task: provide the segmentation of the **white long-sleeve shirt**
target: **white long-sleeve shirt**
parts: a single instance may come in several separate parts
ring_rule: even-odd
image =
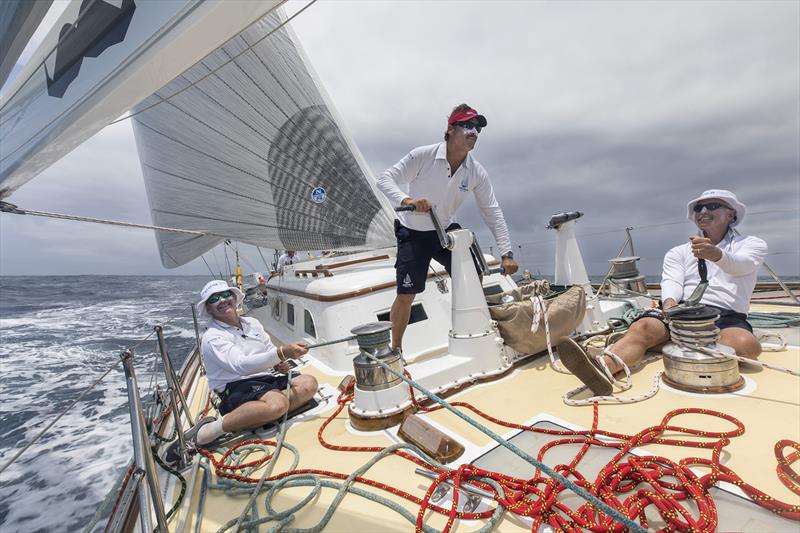
[[[767,245],[762,239],[752,236],[739,236],[730,231],[717,246],[722,250],[722,258],[716,262],[707,260],[708,286],[699,303],[708,304],[746,314],[749,309],[749,301],[756,283],[758,271],[767,253]],[[700,277],[697,266],[697,258],[691,253],[691,242],[669,249],[664,259],[661,286],[661,297],[664,302],[670,297],[677,302],[688,298],[700,282]]]
[[[436,213],[444,227],[455,221],[455,214],[469,192],[473,193],[482,217],[494,237],[501,255],[512,250],[508,229],[501,209],[495,197],[488,174],[478,161],[469,153],[453,175],[447,157],[447,147],[445,142],[436,144],[415,148],[397,163],[385,171],[377,180],[377,185],[393,204],[399,205],[407,197],[428,199],[434,207]],[[429,213],[406,212],[397,213],[402,224],[408,228],[420,231],[430,231],[434,229]]]
[[[277,267],[278,272],[282,273],[286,265],[291,265],[298,261],[298,257],[295,255],[290,257],[287,252],[280,256],[278,260]]]
[[[241,329],[213,319],[201,340],[201,356],[205,367],[210,388],[220,392],[231,382],[251,377],[274,374],[273,367],[280,362],[278,351],[261,325],[255,318],[241,317]]]

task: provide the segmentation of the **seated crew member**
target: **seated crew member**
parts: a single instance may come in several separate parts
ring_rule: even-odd
[[[223,280],[210,281],[202,290],[200,302],[196,306],[199,317],[208,321],[208,328],[203,335],[201,343],[201,354],[209,385],[222,398],[219,408],[222,418],[206,417],[186,432],[185,437],[188,447],[200,446],[210,443],[226,433],[233,433],[262,426],[279,418],[310,400],[317,391],[318,383],[314,377],[307,375],[296,376],[291,381],[291,389],[288,399],[286,394],[288,383],[288,359],[301,357],[308,351],[305,343],[299,342],[275,347],[259,322],[253,318],[239,316],[236,309],[245,295],[237,288],[228,286]],[[180,460],[179,440],[167,449],[166,459],[170,464]]]
[[[649,310],[631,324],[630,328],[620,340],[606,348],[630,367],[640,362],[647,350],[657,347],[669,341],[670,335],[663,313],[688,298],[700,282],[698,259],[706,259],[708,286],[699,303],[717,309],[721,316],[715,323],[720,330],[719,343],[733,348],[737,355],[754,359],[761,354],[761,346],[746,319],[759,268],[767,252],[767,244],[758,237],[736,235],[732,229],[744,219],[745,207],[730,190],[708,190],[687,204],[687,218],[695,223],[704,236],[690,237],[689,242],[670,249],[664,259],[661,286],[662,310]],[[566,338],[557,345],[563,364],[598,396],[609,396],[612,392],[612,375],[623,369],[622,364],[608,355],[596,353],[588,354],[573,340]]]
[[[431,259],[436,259],[450,274],[451,252],[442,248],[428,212],[435,206],[437,215],[448,230],[461,228],[453,222],[455,214],[469,192],[473,194],[484,221],[494,236],[500,253],[505,274],[513,274],[518,268],[514,260],[507,226],[501,209],[495,197],[490,179],[485,169],[470,153],[477,141],[478,135],[487,124],[486,118],[466,104],[462,104],[453,109],[448,119],[443,142],[414,149],[377,179],[377,186],[396,205],[415,205],[415,212],[400,212],[395,223],[397,246],[396,274],[397,294],[390,312],[392,327],[392,348],[402,350],[402,337],[410,320],[411,308],[416,295],[424,291]]]

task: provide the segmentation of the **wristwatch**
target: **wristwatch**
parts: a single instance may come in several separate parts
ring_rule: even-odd
[[[508,259],[513,259],[513,253],[514,252],[510,251],[501,256],[501,259],[510,258]]]

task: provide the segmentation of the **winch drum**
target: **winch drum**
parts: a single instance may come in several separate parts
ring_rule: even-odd
[[[675,388],[689,392],[704,393],[719,393],[732,392],[742,389],[745,383],[739,372],[738,362],[735,358],[719,357],[687,349],[670,342],[662,348],[665,373],[663,379],[669,385]],[[708,347],[735,356],[735,351],[726,345],[716,344]]]
[[[402,374],[404,370],[404,362],[400,353],[394,351],[389,347],[391,323],[386,321],[361,325],[350,331],[355,334],[361,351],[353,360],[356,387],[364,391],[380,391],[399,385],[403,380],[372,359],[368,355],[378,359],[398,374]]]
[[[362,390],[376,391],[390,388],[402,383],[401,379],[370,359],[362,353],[355,357],[353,362],[357,387]],[[402,359],[400,355],[389,350],[389,353],[383,354],[373,354],[393,370],[401,374],[403,373],[404,367]]]

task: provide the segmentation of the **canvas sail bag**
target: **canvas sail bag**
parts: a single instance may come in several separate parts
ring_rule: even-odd
[[[583,319],[586,307],[585,291],[579,286],[574,286],[552,299],[544,300],[542,295],[549,292],[549,284],[542,279],[535,282],[504,293],[487,297],[491,318],[497,322],[499,331],[506,344],[521,353],[534,354],[547,349],[547,335],[544,321],[546,316],[548,321],[551,343],[556,344],[560,338],[570,335]],[[511,296],[514,300],[504,304],[502,302],[504,296]],[[534,316],[538,320],[534,324]]]

